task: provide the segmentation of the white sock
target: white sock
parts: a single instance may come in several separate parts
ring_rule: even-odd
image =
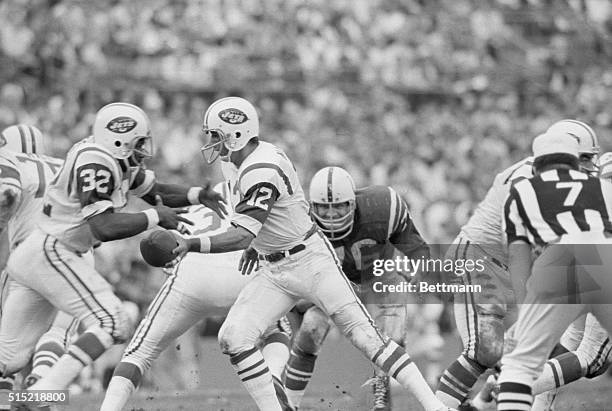
[[[69,354],[64,354],[58,361],[49,371],[47,375],[33,385],[29,390],[66,390],[69,385],[79,374],[85,365],[80,361]]]
[[[283,343],[279,342],[276,342],[265,345],[262,350],[262,354],[269,369],[272,375],[280,379],[285,366],[289,358],[289,348]]]
[[[122,410],[132,394],[136,389],[130,379],[119,376],[113,376],[107,389],[100,411],[118,411]]]

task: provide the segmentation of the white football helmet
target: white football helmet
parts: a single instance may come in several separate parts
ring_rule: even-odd
[[[309,189],[309,194],[311,209],[311,214],[326,236],[332,240],[339,240],[344,238],[350,234],[354,223],[354,217],[356,205],[355,185],[353,179],[347,171],[339,167],[325,167],[317,172],[312,178]]]
[[[140,164],[143,159],[152,157],[153,150],[150,123],[149,119],[145,112],[137,106],[127,103],[118,102],[109,104],[103,107],[97,112],[93,127],[93,142],[101,145],[108,149],[116,159],[123,160],[130,159]]]
[[[597,167],[596,165],[597,157],[600,152],[597,135],[591,127],[585,123],[581,121],[570,119],[565,119],[555,123],[548,128],[546,132],[558,132],[567,133],[577,138],[579,143],[580,167],[586,171],[591,172],[596,171]]]
[[[612,181],[612,152],[607,152],[603,154],[598,158],[598,169],[600,178],[605,179]]]
[[[238,151],[245,147],[252,138],[259,136],[259,120],[258,115],[253,105],[248,101],[239,97],[226,97],[213,102],[204,114],[203,132],[208,139],[208,142],[201,150],[207,162],[212,164],[219,156],[224,161],[229,161],[230,154],[234,151]]]
[[[44,140],[42,132],[34,126],[23,124],[19,124],[10,126],[4,129],[0,135],[0,146],[12,151],[30,154],[45,154]]]

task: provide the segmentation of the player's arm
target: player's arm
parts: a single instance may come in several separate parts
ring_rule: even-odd
[[[202,204],[213,210],[221,217],[227,216],[226,203],[221,194],[214,190],[212,185],[209,180],[201,187],[188,187],[178,184],[162,183],[157,181],[154,174],[151,170],[147,170],[140,168],[130,185],[130,191],[151,205],[156,205],[156,197],[160,196],[164,204],[170,207],[185,207],[185,206]]]
[[[416,259],[421,257],[428,258],[430,254],[429,246],[420,234],[410,216],[406,202],[393,189],[389,188],[391,193],[390,214],[388,229],[388,237],[391,244],[399,251],[411,259]]]
[[[221,253],[246,249],[257,235],[267,218],[274,204],[281,194],[278,188],[279,182],[275,179],[276,175],[272,174],[267,169],[257,175],[264,182],[250,182],[254,176],[250,176],[240,181],[241,201],[235,206],[235,213],[232,219],[232,227],[227,232],[208,237],[199,237],[188,239],[177,238],[178,246],[173,252],[179,257],[187,252],[216,253]]]
[[[519,211],[522,206],[521,200],[515,188],[513,186],[505,203],[503,213],[503,226],[505,234],[507,238],[509,261],[508,267],[515,297],[517,303],[523,302],[526,294],[526,283],[531,271],[532,257],[532,248],[527,227],[525,225]]]
[[[139,213],[115,213],[112,198],[113,193],[119,189],[121,175],[117,168],[116,162],[103,153],[92,151],[80,155],[75,162],[75,167],[71,183],[71,190],[75,190],[82,208],[82,214],[88,223],[94,237],[103,242],[116,240],[129,237],[159,225],[165,228],[173,229],[177,228],[179,222],[191,223],[178,215],[185,210],[174,210],[161,204],[161,199],[156,206]]]
[[[6,227],[9,220],[15,213],[20,203],[22,194],[21,177],[19,172],[15,165],[10,161],[8,159],[0,158],[0,232]]]

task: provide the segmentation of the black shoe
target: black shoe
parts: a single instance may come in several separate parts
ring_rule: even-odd
[[[292,407],[286,394],[284,385],[276,376],[272,376],[277,398],[281,406],[283,411],[296,411],[295,407]]]

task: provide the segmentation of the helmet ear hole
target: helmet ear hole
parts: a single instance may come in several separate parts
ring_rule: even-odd
[[[241,136],[241,132],[237,131],[235,134],[236,138],[240,138]]]
[[[117,140],[114,142],[114,144],[116,147],[120,147],[122,145],[121,141]]]

